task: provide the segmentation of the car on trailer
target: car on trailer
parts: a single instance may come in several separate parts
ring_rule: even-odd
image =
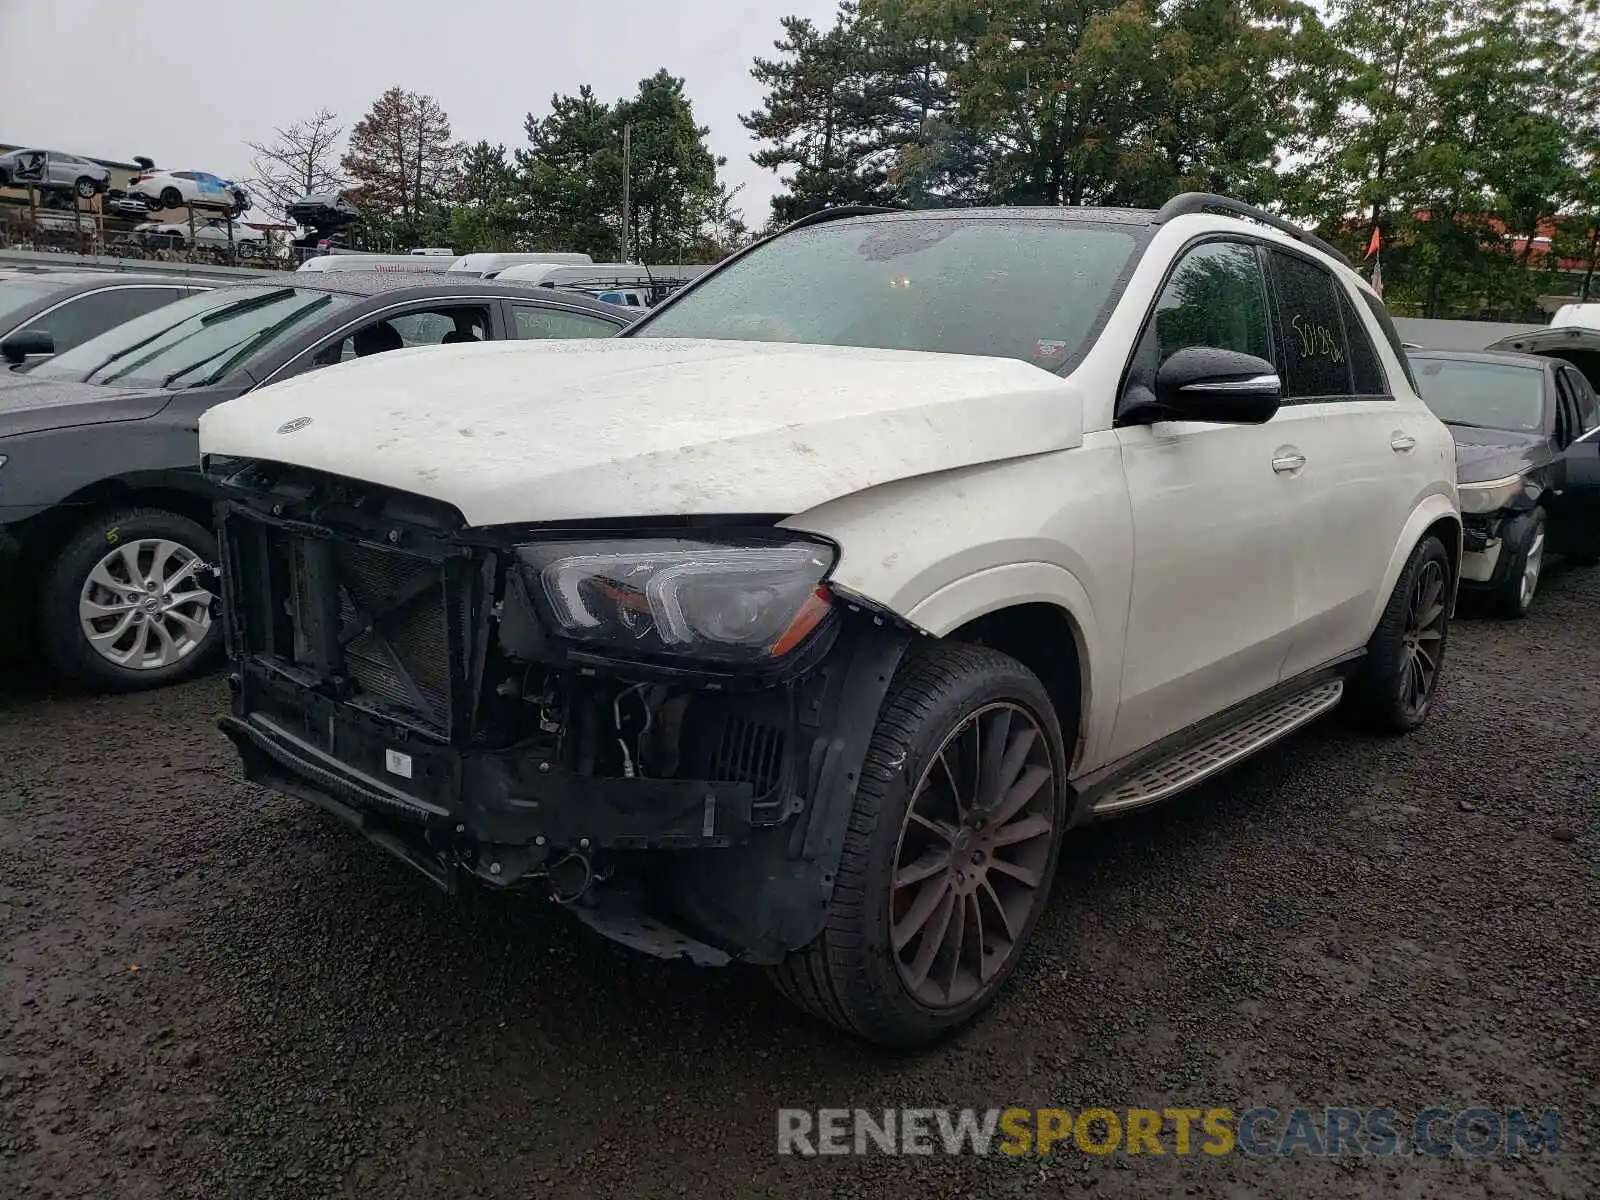
[[[63,152],[33,149],[18,149],[0,155],[0,187],[33,188],[55,192],[71,192],[79,198],[88,200],[108,189],[111,173],[109,168],[92,160]]]

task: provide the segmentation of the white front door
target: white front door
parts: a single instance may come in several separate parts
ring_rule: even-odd
[[[1119,428],[1133,523],[1134,561],[1122,693],[1109,756],[1116,759],[1275,686],[1295,631],[1295,566],[1313,510],[1298,461],[1303,417],[1286,409],[1266,424],[1252,426],[1167,422]],[[1140,341],[1129,375],[1129,389],[1152,386],[1157,368],[1175,350],[1198,345],[1239,351],[1277,362],[1263,270],[1253,242],[1215,239],[1192,247],[1172,272]]]

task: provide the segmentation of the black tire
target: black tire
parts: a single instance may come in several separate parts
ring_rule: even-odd
[[[212,531],[181,515],[155,508],[129,508],[106,512],[71,534],[46,570],[40,590],[38,620],[43,652],[50,665],[64,676],[94,690],[104,692],[126,692],[165,686],[191,677],[213,664],[222,651],[221,622],[212,622],[205,636],[181,657],[168,664],[141,669],[117,665],[101,655],[89,643],[79,619],[79,603],[90,575],[113,548],[152,538],[173,542],[195,554],[202,563],[215,563],[217,548]]]
[[[160,205],[168,209],[175,209],[182,206],[183,201],[181,193],[176,187],[168,186],[160,191]]]
[[[255,246],[251,240],[246,239],[235,243],[235,249],[236,257],[242,260],[252,260],[255,256]]]
[[[1508,619],[1524,619],[1530,612],[1543,571],[1546,541],[1546,524],[1544,510],[1536,508],[1508,523],[1502,532],[1504,551],[1510,560],[1506,578],[1490,595],[1490,605],[1495,614]],[[1530,579],[1530,556],[1537,556]]]
[[[1395,734],[1408,732],[1420,726],[1430,712],[1442,672],[1448,632],[1452,572],[1448,553],[1439,538],[1429,535],[1414,548],[1367,646],[1367,654],[1346,685],[1345,710],[1361,726],[1373,732]],[[1424,575],[1431,577],[1440,572],[1444,584],[1436,602],[1444,607],[1437,624],[1438,633],[1435,668],[1419,707],[1409,702],[1406,693],[1412,659],[1410,629],[1413,603]]]
[[[822,935],[768,973],[780,992],[795,1005],[850,1033],[876,1043],[905,1047],[927,1044],[957,1029],[991,1004],[1023,954],[1047,899],[1068,814],[1067,755],[1057,720],[1045,689],[1033,674],[1012,658],[987,648],[960,644],[942,644],[905,660],[894,678],[869,746],[848,825],[837,880]],[[891,942],[891,885],[912,791],[947,739],[970,716],[1002,701],[1023,710],[1043,733],[1051,774],[1045,801],[1054,816],[1046,859],[1033,906],[994,977],[958,1007],[933,1008],[916,998],[901,976]]]
[[[90,199],[94,197],[98,190],[98,186],[94,180],[88,177],[81,177],[75,181],[74,189],[79,198]]]

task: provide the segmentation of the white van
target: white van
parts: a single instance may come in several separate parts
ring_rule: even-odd
[[[381,271],[415,273],[444,273],[457,259],[443,255],[418,254],[336,253],[317,256],[306,260],[297,270],[301,272],[364,272]]]
[[[494,278],[507,268],[532,264],[539,265],[572,265],[593,263],[589,254],[574,252],[525,252],[511,253],[479,252],[462,255],[451,264],[449,271],[470,274],[487,278]]]

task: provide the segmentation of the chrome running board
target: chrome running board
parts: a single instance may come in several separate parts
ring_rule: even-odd
[[[1095,817],[1111,815],[1161,801],[1229,767],[1322,715],[1338,703],[1345,687],[1342,679],[1331,679],[1297,693],[1270,708],[1258,711],[1213,735],[1143,769],[1114,788],[1094,804],[1090,812]]]

